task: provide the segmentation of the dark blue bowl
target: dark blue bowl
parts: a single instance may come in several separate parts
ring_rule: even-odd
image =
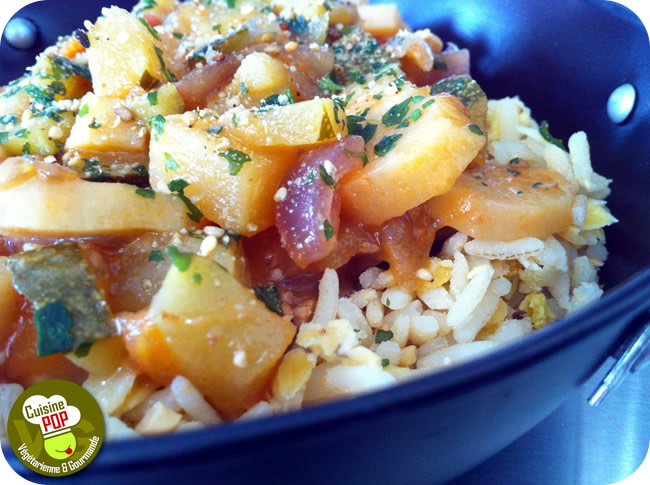
[[[491,98],[518,94],[532,109],[536,119],[547,119],[557,134],[566,139],[573,131],[587,131],[596,171],[614,179],[609,206],[621,222],[607,230],[610,257],[600,276],[608,291],[601,301],[493,354],[445,372],[362,397],[316,407],[283,416],[162,437],[105,444],[97,459],[83,471],[67,478],[66,482],[105,482],[328,483],[440,483],[459,475],[511,443],[558,407],[570,393],[584,383],[627,334],[636,329],[650,304],[650,47],[644,27],[630,11],[613,2],[597,0],[567,0],[563,2],[531,2],[523,0],[440,0],[399,2],[405,20],[415,28],[429,27],[444,39],[471,49],[473,73]],[[52,43],[58,35],[79,26],[84,18],[95,18],[102,2],[51,0],[25,8],[21,14],[48,28],[37,51]],[[639,99],[630,119],[621,125],[612,124],[605,109],[610,92],[623,83],[633,83]],[[0,47],[0,71],[3,83],[18,75],[32,59],[23,60],[4,45]],[[6,449],[11,465],[26,477],[42,482],[44,477],[32,475]],[[51,14],[54,5],[64,13],[65,17]],[[132,2],[114,1],[128,7]]]

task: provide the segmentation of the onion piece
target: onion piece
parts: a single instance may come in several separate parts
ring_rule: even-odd
[[[225,87],[232,79],[241,62],[237,57],[230,55],[224,55],[223,59],[211,64],[193,70],[186,75],[179,81],[175,85],[185,103],[185,110],[191,110],[198,108],[205,108],[212,95]]]
[[[340,141],[331,142],[310,150],[300,155],[295,167],[289,172],[276,196],[276,225],[281,237],[282,245],[296,264],[304,269],[311,263],[318,261],[327,256],[336,245],[340,221],[340,198],[338,183],[344,175],[363,166],[364,142],[362,137],[350,136]],[[361,156],[351,155],[353,152]]]

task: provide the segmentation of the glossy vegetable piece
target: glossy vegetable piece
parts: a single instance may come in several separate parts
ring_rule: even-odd
[[[453,75],[439,81],[431,87],[431,94],[434,95],[443,93],[447,93],[456,97],[463,103],[468,110],[473,123],[477,124],[483,131],[487,131],[487,96],[476,81],[467,75]]]
[[[234,418],[259,401],[269,389],[274,369],[294,336],[295,329],[289,320],[273,313],[248,289],[241,285],[219,265],[203,257],[182,255],[189,258],[189,264],[172,265],[146,316],[140,319],[134,318],[124,322],[125,336],[130,355],[147,373],[163,384],[179,374],[187,377],[226,418]]]
[[[232,117],[227,117],[229,131],[247,145],[276,147],[289,146],[311,145],[330,140],[345,135],[345,114],[331,99],[314,99],[293,104],[287,104],[283,106],[273,105],[257,110],[251,110],[240,114],[234,110]]]
[[[80,345],[113,335],[115,330],[110,320],[110,311],[97,287],[96,278],[90,271],[87,263],[77,243],[62,243],[12,255],[7,260],[7,265],[13,276],[13,283],[16,289],[34,303],[36,307],[35,318],[38,331],[38,356],[78,349]]]
[[[14,288],[12,282],[12,275],[7,266],[5,257],[0,257],[0,302],[2,302],[0,305],[0,344],[6,342],[11,334],[11,330],[13,326],[13,322],[17,319],[19,308],[19,295]]]
[[[171,83],[167,83],[160,87],[147,92],[137,88],[129,94],[126,101],[126,105],[132,112],[135,119],[145,123],[157,115],[161,115],[166,116],[172,114],[184,113],[185,109],[184,101],[175,85]]]
[[[276,225],[281,236],[282,244],[296,264],[302,268],[327,256],[336,245],[340,221],[340,198],[338,183],[348,172],[361,168],[365,159],[363,138],[351,135],[340,142],[332,142],[302,153],[295,166],[287,175],[282,185],[285,197],[278,201],[276,207]]]
[[[204,108],[208,105],[208,101],[214,94],[219,92],[230,83],[241,62],[237,57],[225,54],[224,58],[213,63],[191,71],[175,84],[177,89],[183,98],[187,110],[199,108]]]
[[[97,183],[81,180],[71,171],[54,164],[29,164],[22,158],[11,158],[0,164],[0,234],[5,235],[55,236],[60,237],[80,236],[121,235],[150,231],[172,231],[195,226],[187,216],[185,205],[174,196],[136,188],[131,185],[115,183]]]
[[[138,19],[126,11],[116,7],[102,9],[102,15],[88,33],[91,46],[88,50],[88,63],[92,76],[94,93],[99,96],[113,96],[124,98],[133,87],[141,85],[147,89],[152,83],[175,80],[173,74],[165,68],[163,46]]]
[[[391,218],[396,217],[434,197],[449,190],[457,178],[484,146],[486,137],[481,130],[473,130],[469,112],[457,98],[447,95],[427,96],[428,88],[416,88],[407,83],[398,94],[390,95],[383,94],[378,102],[370,95],[352,99],[346,112],[360,112],[369,108],[365,118],[374,122],[366,121],[364,128],[370,124],[376,124],[375,134],[367,140],[366,147],[369,163],[366,167],[347,176],[341,183],[342,191],[343,211],[352,218],[371,226],[378,226]],[[350,134],[356,132],[349,127]]]
[[[441,225],[448,225],[474,238],[487,240],[508,241],[529,237],[544,239],[569,227],[573,220],[572,208],[577,188],[559,174],[548,169],[530,167],[523,162],[503,166],[479,166],[473,165],[460,176],[450,191],[431,199],[427,204],[432,213],[442,220]]]
[[[208,219],[238,234],[250,235],[262,230],[274,223],[274,212],[273,197],[282,179],[297,158],[294,152],[249,147],[232,137],[230,141],[223,135],[214,121],[195,119],[188,125],[179,114],[167,117],[158,139],[152,137],[150,149],[150,166],[151,184],[156,190],[168,191],[167,184],[174,180],[183,179],[190,184],[184,190],[187,197],[191,198]],[[174,164],[168,163],[168,155],[174,160]]]

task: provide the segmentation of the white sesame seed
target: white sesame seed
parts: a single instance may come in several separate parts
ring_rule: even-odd
[[[274,196],[274,201],[279,202],[284,201],[286,198],[288,192],[286,188],[284,187],[280,187],[277,191]]]
[[[225,233],[224,229],[221,228],[216,226],[207,226],[203,228],[203,230],[206,235],[213,236],[218,239],[218,238],[222,237]]]
[[[207,257],[213,252],[217,245],[217,238],[214,236],[208,236],[202,240],[200,247],[200,252],[202,256]]]

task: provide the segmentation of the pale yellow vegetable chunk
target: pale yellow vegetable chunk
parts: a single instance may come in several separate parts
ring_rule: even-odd
[[[162,45],[137,18],[125,10],[115,7],[102,9],[102,15],[88,33],[91,46],[88,50],[88,63],[92,76],[94,93],[101,96],[115,96],[124,98],[133,87],[143,84],[151,84],[152,80],[165,81],[166,77],[156,48],[160,50],[160,56],[164,56]]]
[[[238,417],[260,400],[269,389],[276,366],[295,335],[295,328],[289,320],[269,311],[250,289],[244,287],[214,261],[197,256],[192,256],[189,266],[181,264],[171,266],[160,290],[154,298],[147,314],[139,318],[135,316],[122,322],[128,349],[132,358],[152,377],[165,384],[178,374],[188,378],[215,408],[227,418]],[[180,258],[190,258],[188,254]]]
[[[268,148],[253,148],[232,138],[231,142],[224,136],[208,133],[209,124],[204,120],[196,120],[186,123],[181,115],[173,115],[166,118],[163,131],[158,138],[152,137],[150,148],[150,181],[155,190],[167,191],[167,184],[176,179],[182,179],[189,183],[184,192],[204,214],[208,219],[239,234],[252,235],[274,224],[274,204],[273,197],[282,179],[296,159],[296,153]],[[227,159],[229,150],[237,150],[251,158],[237,167]],[[234,175],[230,172],[238,170]]]
[[[389,37],[394,35],[402,28],[406,28],[396,4],[390,3],[388,4],[358,5],[358,11],[361,22],[362,28],[376,37]]]
[[[153,199],[137,194],[135,186],[116,183],[94,183],[79,179],[74,172],[54,164],[30,164],[22,158],[9,158],[0,165],[0,234],[5,235],[57,236],[61,237],[128,234],[149,231],[175,231],[184,227],[191,228],[196,226],[186,215],[187,209],[181,200],[169,194],[156,193]],[[143,192],[148,196],[154,193]]]

